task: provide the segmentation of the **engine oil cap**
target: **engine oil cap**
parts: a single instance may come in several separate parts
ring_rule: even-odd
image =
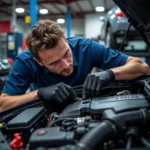
[[[38,136],[40,136],[47,134],[46,133],[46,131],[42,129],[40,131],[39,129]]]

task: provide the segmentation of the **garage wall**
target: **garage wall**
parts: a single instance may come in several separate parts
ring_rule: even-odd
[[[25,21],[23,19],[19,19],[18,21],[17,19],[16,31],[22,33],[24,37],[25,36],[26,36],[29,30],[30,30],[29,25],[24,23],[23,21]]]
[[[84,29],[84,18],[78,18],[80,19],[76,18],[78,19],[72,19],[71,26],[72,24],[71,29],[71,36],[82,36],[86,35],[83,33],[85,32]],[[29,26],[30,25],[25,24],[23,19],[18,19],[16,25],[16,32],[19,32],[22,33],[25,37],[30,29]],[[12,18],[4,16],[0,16],[0,20],[9,20]],[[66,23],[64,24],[59,25],[64,29],[65,33],[65,35],[67,35],[66,32]]]
[[[93,38],[93,37],[97,37],[100,33],[102,22],[99,21],[99,17],[105,14],[89,14],[91,15],[86,15],[85,18],[78,18],[72,19],[71,26],[72,24],[71,29],[71,36],[79,36]],[[16,31],[22,33],[25,37],[30,29],[29,26],[30,25],[25,24],[23,19],[19,19],[18,21],[17,19],[16,30]],[[0,16],[0,20],[10,20],[10,18],[5,16]],[[66,34],[66,23],[60,26],[65,30],[65,36]]]
[[[84,36],[84,18],[80,18],[82,19],[72,19],[71,24],[71,36],[77,36],[81,35]],[[17,23],[17,30],[21,32],[22,33],[23,31],[24,35],[25,36],[26,36],[28,32],[30,29],[30,27],[28,30],[28,26],[24,24],[23,20],[19,20]],[[62,24],[59,25],[64,29],[65,35],[67,35],[66,30],[66,23]]]
[[[80,36],[84,37],[85,36],[85,32],[84,28],[85,20],[84,18],[79,18],[77,19],[72,19],[71,24],[71,36]],[[59,25],[64,29],[65,33],[65,37],[67,35],[66,30],[66,23],[64,24]]]
[[[102,14],[94,14],[86,15],[85,20],[85,37],[91,38],[95,38],[95,37],[99,36],[99,35],[101,31],[102,22],[99,20],[99,17],[104,15],[104,13],[100,13]]]
[[[25,36],[29,30],[29,28],[28,30],[29,25],[25,24],[23,19],[18,19],[16,22],[16,27],[15,31],[21,33]],[[11,18],[10,17],[2,16],[1,14],[0,18],[0,22],[2,20],[11,20]]]
[[[85,36],[85,35],[84,31],[85,33],[84,29],[85,19],[83,18],[79,18],[81,19],[73,19],[72,22],[72,28],[71,35],[74,36]]]

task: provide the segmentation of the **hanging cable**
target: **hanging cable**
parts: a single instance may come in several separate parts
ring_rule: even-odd
[[[140,138],[140,139],[143,145],[147,146],[145,147],[150,147],[150,143],[143,137]]]
[[[130,23],[124,37],[120,47],[119,50],[120,52],[122,47],[122,46],[125,40],[130,28],[132,24],[133,23]]]
[[[131,126],[133,127],[129,127],[126,133],[127,142],[126,149],[126,150],[130,150],[133,143],[138,137],[139,133],[139,131],[137,127]]]
[[[127,140],[126,150],[130,150],[132,143],[132,136],[130,135]]]
[[[73,118],[59,118],[59,119],[52,121],[51,122],[49,125],[49,127],[51,127],[55,124],[62,121],[66,120],[71,121],[76,120]]]

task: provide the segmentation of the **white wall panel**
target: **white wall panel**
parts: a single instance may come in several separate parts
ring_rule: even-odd
[[[99,20],[100,15],[101,16],[105,14],[103,14],[99,15],[101,14],[88,14],[90,15],[86,15],[85,20],[85,37],[91,38],[99,36],[99,35],[101,31],[102,22]]]

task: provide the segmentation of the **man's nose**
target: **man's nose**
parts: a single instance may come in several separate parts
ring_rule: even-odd
[[[65,69],[69,67],[69,63],[66,59],[62,59],[62,67]]]

